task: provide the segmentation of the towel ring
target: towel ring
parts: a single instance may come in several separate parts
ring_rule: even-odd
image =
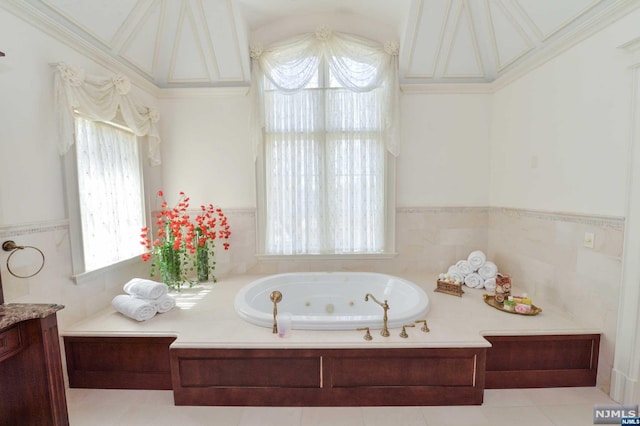
[[[20,246],[16,245],[14,241],[8,240],[2,243],[2,249],[7,252],[11,252],[8,257],[6,263],[8,272],[15,277],[20,278],[29,278],[34,276],[40,272],[43,268],[45,263],[45,256],[43,252],[39,249],[35,247],[31,246]],[[33,274],[24,276],[18,275],[11,270],[10,264],[10,260],[13,255],[19,250],[27,249],[28,248],[32,249],[36,251],[40,254],[42,258],[42,262],[39,268]]]

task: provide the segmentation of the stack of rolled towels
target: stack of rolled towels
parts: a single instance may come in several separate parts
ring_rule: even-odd
[[[496,290],[496,277],[498,274],[498,268],[495,263],[488,261],[485,254],[481,250],[477,250],[470,253],[467,259],[463,259],[458,261],[449,267],[447,272],[440,274],[439,279],[466,285],[471,288],[485,288],[490,291]]]
[[[115,310],[128,317],[140,321],[144,321],[150,319],[157,313],[164,313],[169,311],[176,306],[176,300],[168,294],[168,289],[167,285],[150,280],[135,278],[125,284],[123,288],[126,294],[116,296],[112,301],[112,305]]]

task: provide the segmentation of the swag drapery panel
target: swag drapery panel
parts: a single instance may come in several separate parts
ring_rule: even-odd
[[[54,68],[54,97],[57,116],[59,153],[63,156],[74,143],[74,112],[78,112],[89,119],[99,121],[113,121],[119,111],[127,127],[133,131],[136,136],[148,136],[148,158],[151,165],[157,165],[161,163],[161,159],[159,146],[160,140],[157,124],[159,120],[159,111],[155,108],[146,106],[136,101],[131,91],[131,83],[126,77],[118,74],[107,77],[89,75],[82,69],[61,62],[50,65]]]

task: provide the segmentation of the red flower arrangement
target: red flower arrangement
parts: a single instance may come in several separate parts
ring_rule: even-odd
[[[143,227],[141,233],[142,243],[148,251],[141,256],[145,262],[153,258],[151,273],[153,277],[159,272],[163,282],[167,284],[170,288],[179,290],[183,283],[188,282],[191,286],[194,282],[187,277],[192,270],[197,270],[198,281],[207,281],[210,277],[215,282],[213,272],[215,268],[214,254],[215,240],[222,240],[223,250],[228,250],[230,246],[228,241],[231,233],[227,218],[223,211],[212,204],[208,206],[201,205],[201,213],[195,217],[195,224],[188,215],[189,198],[181,191],[177,205],[170,209],[162,191],[158,191],[157,196],[162,199],[161,210],[156,216],[157,234],[153,241],[148,227]]]

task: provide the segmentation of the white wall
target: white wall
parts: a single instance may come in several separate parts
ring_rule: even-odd
[[[160,101],[161,123],[163,167],[165,197],[170,203],[176,200],[181,190],[191,197],[191,208],[197,208],[202,204],[212,203],[223,208],[239,208],[256,207],[254,162],[249,127],[250,98],[240,90],[229,94],[224,90],[204,91],[210,95],[166,97]]]
[[[4,11],[0,9],[0,38],[2,42],[2,50],[7,55],[0,59],[0,91],[2,98],[0,105],[0,159],[2,167],[2,177],[0,181],[0,225],[57,219],[66,218],[64,203],[60,162],[57,154],[55,121],[52,112],[53,100],[52,73],[48,63],[65,59],[86,64],[86,60],[71,50],[59,44],[52,48],[51,39]]]
[[[491,95],[479,94],[430,94],[406,94],[402,96],[402,141],[401,152],[397,161],[397,206],[487,206],[489,199],[490,117]]]
[[[493,99],[491,161],[491,205],[550,211],[559,211],[620,216],[625,214],[631,73],[628,67],[627,54],[617,47],[639,35],[640,11],[636,11],[620,21],[584,41],[495,93]]]

